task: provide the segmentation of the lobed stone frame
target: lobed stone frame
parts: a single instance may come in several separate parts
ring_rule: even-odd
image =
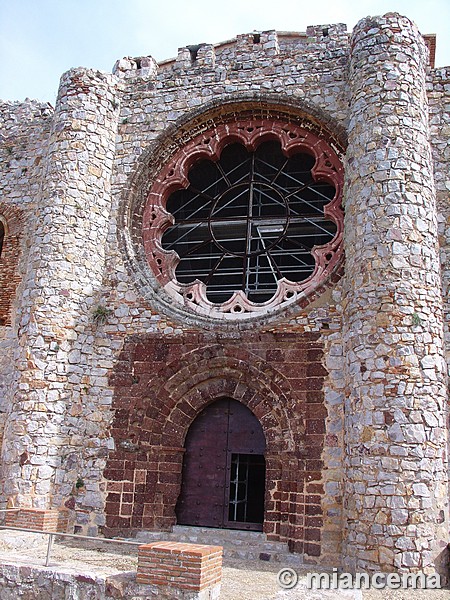
[[[110,380],[115,392],[113,404],[116,414],[110,430],[117,449],[109,455],[104,475],[107,480],[106,517],[105,534],[110,535],[128,535],[139,530],[169,530],[176,523],[175,508],[181,487],[184,440],[190,425],[203,408],[218,398],[229,397],[244,403],[258,418],[266,438],[266,490],[264,531],[271,540],[287,541],[293,551],[314,557],[321,554],[322,500],[324,492],[322,477],[326,411],[324,404],[323,384],[326,371],[322,366],[323,346],[318,334],[259,334],[257,342],[251,335],[243,335],[237,340],[209,340],[204,335],[191,333],[181,338],[172,337],[162,340],[157,336],[134,336],[126,342]]]
[[[309,295],[330,277],[341,258],[342,252],[343,222],[342,200],[343,188],[343,167],[337,155],[324,139],[319,138],[316,134],[295,124],[267,119],[254,119],[245,122],[241,121],[218,125],[190,140],[160,172],[149,194],[143,217],[143,241],[147,259],[157,280],[173,300],[196,312],[211,317],[238,319],[248,318],[249,314],[270,312],[274,307],[285,307],[296,302],[298,298]],[[324,208],[324,215],[336,224],[337,230],[332,240],[324,246],[316,246],[311,250],[315,260],[315,269],[307,279],[298,283],[283,278],[278,280],[278,289],[271,299],[263,303],[251,302],[242,291],[238,291],[224,304],[215,304],[207,299],[205,285],[199,281],[186,285],[177,282],[175,270],[179,260],[175,251],[166,251],[161,244],[162,235],[174,222],[173,216],[166,209],[167,200],[174,191],[189,187],[188,173],[191,167],[201,160],[217,161],[224,147],[232,143],[240,143],[249,151],[255,151],[259,145],[270,140],[280,141],[283,154],[288,157],[300,152],[312,155],[316,161],[311,171],[314,181],[325,181],[335,187],[335,196]]]
[[[23,233],[23,227],[24,215],[22,210],[14,206],[4,204],[0,202],[0,220],[4,228],[4,236],[2,250],[0,256],[0,326],[11,326],[12,318],[11,310],[17,287],[21,280],[21,277],[18,271],[18,267],[21,251],[21,241]]]
[[[346,145],[346,133],[343,127],[317,107],[281,94],[239,93],[230,97],[226,96],[207,103],[199,109],[192,111],[167,128],[140,156],[122,197],[118,217],[118,236],[127,269],[141,295],[155,307],[177,321],[198,325],[208,329],[245,329],[273,321],[280,313],[289,314],[297,312],[299,305],[303,308],[316,298],[317,294],[334,285],[341,276],[344,256],[341,251],[332,269],[322,278],[315,291],[297,294],[289,301],[258,312],[247,312],[237,319],[235,312],[228,319],[225,313],[215,314],[208,310],[202,311],[192,306],[181,297],[182,301],[174,302],[173,297],[157,278],[158,271],[151,268],[143,243],[144,214],[153,185],[166,166],[195,139],[213,128],[230,127],[234,124],[264,121],[304,130],[324,142],[335,159],[343,178],[342,161]]]

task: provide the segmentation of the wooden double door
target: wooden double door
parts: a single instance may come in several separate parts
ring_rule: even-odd
[[[265,439],[260,423],[251,411],[236,400],[226,398],[215,401],[204,409],[191,425],[186,438],[181,492],[177,505],[177,520],[178,524],[224,528],[261,530],[264,517],[265,475]]]

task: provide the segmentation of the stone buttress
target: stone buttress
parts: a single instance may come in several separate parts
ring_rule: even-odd
[[[417,570],[425,573],[443,569],[448,538],[448,512],[446,414],[446,387],[444,362],[441,284],[437,243],[435,196],[429,138],[427,101],[425,87],[426,50],[422,37],[408,19],[392,13],[362,20],[353,31],[350,71],[351,100],[345,195],[346,227],[346,269],[344,315],[347,392],[345,408],[346,462],[344,565],[357,570]]]
[[[36,228],[28,233],[31,244],[19,322],[19,377],[6,427],[3,455],[3,469],[6,497],[20,504],[47,509],[52,503],[55,486],[69,466],[63,457],[64,453],[73,443],[76,430],[72,424],[71,410],[81,392],[84,364],[90,355],[85,333],[92,327],[92,313],[104,271],[104,258],[111,203],[110,187],[118,109],[114,76],[84,69],[73,69],[62,77],[43,169],[41,195],[34,220]]]

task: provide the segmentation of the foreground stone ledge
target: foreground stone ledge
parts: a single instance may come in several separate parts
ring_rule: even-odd
[[[11,561],[0,563],[0,599],[5,600],[15,600],[19,598],[38,600],[67,600],[67,598],[89,598],[89,600],[119,600],[123,599],[144,600],[197,600],[219,600],[220,584],[200,592],[170,588],[165,588],[157,585],[141,584],[137,581],[135,572],[126,572],[115,575],[102,575],[98,573],[84,571],[82,575],[74,569],[58,566],[31,566],[27,564],[16,564]]]

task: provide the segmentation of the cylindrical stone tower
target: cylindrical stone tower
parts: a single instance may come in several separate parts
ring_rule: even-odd
[[[4,495],[20,505],[46,509],[51,506],[55,488],[72,465],[64,464],[64,448],[75,443],[78,434],[75,407],[79,402],[86,362],[92,349],[85,342],[92,327],[92,313],[95,299],[100,292],[104,273],[104,260],[111,205],[111,180],[118,113],[116,80],[114,76],[84,69],[74,69],[62,76],[43,171],[41,193],[33,220],[36,229],[28,233],[31,244],[27,273],[24,277],[22,303],[20,307],[19,339],[20,355],[17,360],[20,373],[5,431],[5,442],[3,447]]]
[[[345,499],[344,566],[357,571],[421,571],[428,573],[441,569],[447,556],[448,528],[448,485],[446,423],[446,370],[444,366],[441,286],[432,165],[428,133],[428,118],[425,79],[427,52],[421,35],[409,19],[390,13],[382,17],[366,18],[358,23],[352,37],[350,73],[351,99],[345,199],[346,298],[344,305],[347,391],[345,409],[346,449],[347,454]]]

